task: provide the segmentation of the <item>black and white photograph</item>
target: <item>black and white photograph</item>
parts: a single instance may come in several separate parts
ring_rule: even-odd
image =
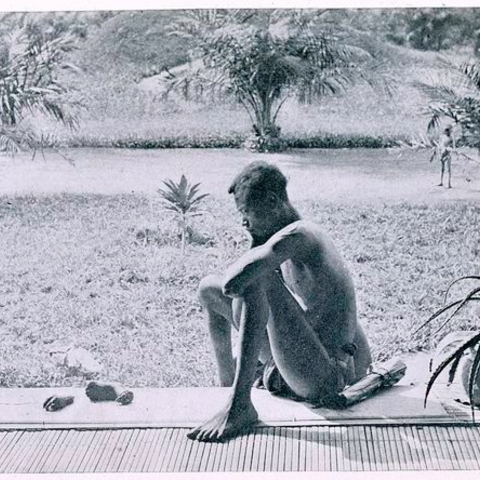
[[[323,475],[340,474],[437,474],[473,478],[480,468],[480,5],[407,5],[257,4],[156,6],[70,7],[0,8],[0,474],[156,475],[245,473],[244,478],[265,474]]]

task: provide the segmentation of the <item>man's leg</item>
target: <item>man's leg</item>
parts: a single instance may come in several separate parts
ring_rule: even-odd
[[[448,188],[452,188],[451,185],[451,155],[449,155],[447,159],[447,164],[448,182]]]
[[[231,437],[237,435],[255,423],[258,417],[250,397],[258,360],[264,344],[266,326],[269,316],[269,308],[265,292],[261,286],[248,286],[244,292],[239,335],[239,350],[234,381],[232,388],[232,394],[226,406],[208,422],[188,433],[188,438],[203,441],[221,441]]]
[[[441,175],[440,184],[439,182],[438,186],[443,186],[443,180],[445,168],[445,164],[442,157],[440,164],[441,162]]]
[[[220,386],[225,387],[232,386],[236,368],[236,363],[232,353],[231,327],[233,326],[238,332],[240,327],[243,305],[244,301],[240,298],[231,299],[223,294],[221,284],[221,277],[214,275],[206,276],[200,283],[199,290],[199,297],[207,318],[209,331],[219,374]],[[266,330],[263,335],[262,346],[259,356],[259,360],[264,363],[269,359],[271,355],[267,337]]]
[[[337,377],[328,353],[309,324],[303,311],[275,272],[262,278],[262,285],[250,285],[243,293],[243,304],[240,329],[240,345],[235,376],[232,389],[232,394],[226,406],[208,422],[188,433],[189,438],[204,441],[220,441],[240,433],[256,422],[257,414],[250,398],[257,362],[262,348],[266,326],[272,355],[280,373],[295,394],[304,398],[317,400],[335,389]]]
[[[366,336],[362,328],[359,323],[357,326],[357,331],[353,343],[357,346],[356,350],[354,354],[354,371],[355,375],[352,381],[352,383],[357,381],[361,378],[366,375],[372,363],[372,356],[369,344]]]
[[[271,310],[271,315],[267,327],[268,336],[273,357],[280,373],[293,392],[302,398],[316,400],[327,394],[335,393],[337,377],[334,364],[325,348],[307,320],[305,313],[298,303],[287,289],[277,274],[272,274],[268,279],[267,294]]]
[[[234,380],[235,368],[232,352],[231,327],[233,324],[232,299],[223,295],[221,285],[221,278],[214,275],[206,276],[200,283],[199,288],[199,298],[206,314],[210,336],[218,369],[220,384],[221,387],[231,386]]]

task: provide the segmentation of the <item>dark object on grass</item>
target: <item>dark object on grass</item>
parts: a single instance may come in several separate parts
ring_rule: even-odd
[[[44,401],[43,407],[46,411],[53,412],[58,411],[63,409],[74,402],[74,397],[72,396],[61,397],[55,396],[51,396]]]
[[[133,392],[127,390],[120,393],[119,394],[117,390],[113,385],[107,384],[101,384],[93,381],[88,383],[85,392],[88,398],[93,402],[97,402],[116,401],[122,405],[126,405],[130,404],[133,400],[134,395]]]

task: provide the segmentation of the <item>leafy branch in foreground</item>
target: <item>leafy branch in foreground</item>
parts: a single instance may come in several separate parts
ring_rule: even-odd
[[[449,382],[452,383],[463,356],[468,355],[468,361],[464,361],[464,371],[462,375],[462,380],[463,386],[468,396],[472,411],[472,418],[474,421],[474,407],[480,405],[480,398],[476,392],[480,387],[480,332],[466,332],[467,336],[458,344],[454,345],[451,352],[442,359],[429,379],[424,399],[426,405],[428,396],[435,382],[441,373],[450,365],[449,378]],[[442,315],[448,313],[448,317],[440,326],[435,333],[437,333],[443,328],[467,305],[472,302],[480,301],[480,287],[476,287],[470,291],[462,298],[451,302],[438,310],[425,321],[414,333],[414,334]],[[458,279],[450,284],[445,295],[445,302],[452,286],[457,283],[464,280],[473,280],[480,281],[480,276],[466,276]]]
[[[165,187],[157,190],[162,197],[164,209],[174,213],[177,219],[177,223],[181,231],[181,237],[182,253],[185,253],[186,240],[191,228],[189,222],[191,217],[203,215],[205,212],[199,209],[199,205],[202,200],[209,196],[209,194],[198,194],[200,183],[195,184],[191,184],[183,174],[178,184],[170,179],[163,181]]]

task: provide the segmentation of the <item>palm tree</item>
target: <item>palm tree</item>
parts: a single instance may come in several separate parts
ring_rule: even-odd
[[[74,69],[74,67],[64,62],[65,54],[74,48],[74,36],[61,31],[58,35],[52,35],[37,28],[34,22],[30,20],[21,25],[16,25],[9,31],[0,33],[0,150],[14,153],[23,148],[37,148],[39,139],[32,128],[24,126],[22,122],[27,116],[37,112],[48,116],[71,127],[75,126],[76,118],[68,109],[68,104],[61,98],[69,90],[59,80],[59,69],[64,68]]]
[[[188,67],[167,72],[162,78],[169,86],[169,90],[181,90],[184,94],[211,95],[215,98],[231,96],[241,104],[249,114],[252,124],[254,149],[267,150],[278,145],[280,128],[277,124],[277,116],[287,98],[293,94],[306,101],[327,94],[334,94],[344,91],[347,86],[359,80],[378,85],[378,77],[373,74],[379,66],[373,55],[358,45],[347,43],[348,36],[340,33],[336,27],[321,22],[326,11],[298,11],[200,10],[185,12],[184,16],[172,26],[171,34],[185,38],[195,46],[190,52],[191,62]]]
[[[439,59],[440,74],[415,82],[415,84],[430,100],[426,110],[430,117],[427,129],[429,131],[438,127],[441,120],[446,119],[455,123],[461,128],[463,139],[468,145],[480,148],[480,61],[472,60],[461,63],[457,63],[444,58]]]

